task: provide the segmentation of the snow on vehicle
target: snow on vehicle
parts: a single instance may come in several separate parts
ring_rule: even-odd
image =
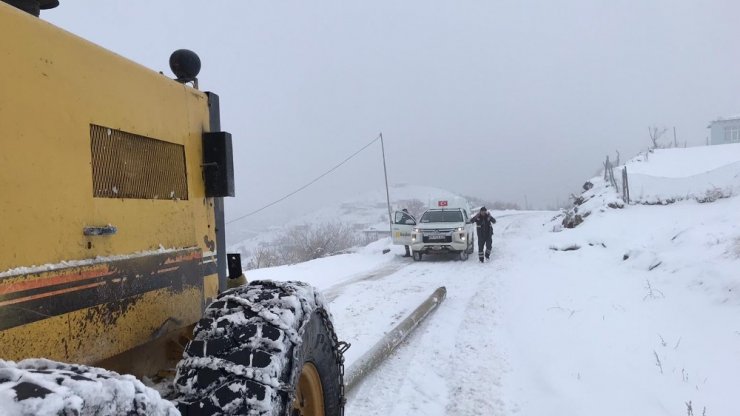
[[[409,214],[399,210],[394,215],[394,223],[392,228],[394,244],[410,245],[414,261],[420,261],[425,254],[456,254],[460,260],[467,260],[469,255],[473,252],[474,236],[475,231],[469,220],[469,208],[466,201],[458,199],[440,199],[436,201],[436,206],[425,211],[418,221]]]

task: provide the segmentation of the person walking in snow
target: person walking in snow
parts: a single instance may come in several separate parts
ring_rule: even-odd
[[[405,255],[402,257],[411,257],[411,254],[409,245],[405,245]],[[405,208],[401,210],[403,212],[410,215],[408,209]]]
[[[490,255],[492,247],[493,226],[496,222],[495,218],[488,212],[484,205],[477,214],[471,219],[471,223],[476,224],[477,235],[478,239],[478,254],[480,262],[484,262],[484,255],[486,259],[490,259]],[[484,252],[484,246],[486,246],[485,255]]]

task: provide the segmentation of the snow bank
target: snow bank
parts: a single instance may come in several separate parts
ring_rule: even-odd
[[[299,264],[250,270],[245,273],[248,280],[270,280],[289,281],[296,280],[306,282],[321,290],[327,289],[331,286],[353,279],[359,274],[363,274],[369,271],[398,260],[399,247],[402,252],[403,247],[392,245],[390,238],[385,238],[360,249],[355,253],[326,257]],[[392,248],[394,250],[384,255],[383,250]]]
[[[666,206],[631,206],[627,209],[594,213],[581,226],[544,237],[512,238],[509,252],[521,258],[500,278],[510,282],[501,295],[502,303],[500,319],[506,329],[500,332],[513,372],[504,379],[506,400],[513,402],[521,414],[686,415],[689,401],[695,415],[735,415],[739,407],[734,392],[740,384],[740,362],[736,359],[740,346],[740,330],[736,318],[740,310],[740,196],[707,204],[685,201]],[[570,251],[552,251],[551,248],[581,247]]]
[[[679,178],[692,176],[711,171],[730,164],[740,161],[740,144],[727,144],[721,145],[681,148],[661,149],[654,150],[648,154],[642,154],[627,162],[628,173],[642,174],[651,176]]]
[[[628,175],[631,202],[646,204],[664,204],[681,200],[692,199],[702,202],[708,202],[738,194],[740,190],[740,143],[723,145],[672,149],[659,149],[638,156],[625,164]]]
[[[736,162],[707,172],[685,177],[660,177],[637,173],[632,173],[628,167],[630,195],[631,201],[648,204],[658,204],[680,200],[693,199],[703,202],[708,202],[740,193],[740,162]]]

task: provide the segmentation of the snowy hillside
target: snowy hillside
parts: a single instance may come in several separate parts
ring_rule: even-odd
[[[584,184],[584,190],[582,194],[573,198],[573,207],[557,216],[549,223],[556,232],[562,227],[571,228],[579,225],[593,212],[602,212],[608,209],[621,209],[627,204],[665,205],[679,201],[692,200],[703,203],[740,195],[740,144],[722,145],[685,148],[658,149],[641,154],[622,165],[613,168],[615,179],[613,184],[603,176],[592,178]],[[628,202],[624,190],[622,176],[624,168],[627,172]]]
[[[721,145],[688,148],[658,149],[649,153],[642,154],[626,163],[629,181],[630,200],[640,203],[669,203],[677,200],[714,198],[732,195],[740,193],[740,144]]]
[[[682,178],[708,172],[740,161],[740,144],[727,144],[723,145],[662,149],[657,149],[651,152],[646,157],[644,153],[626,163],[631,173],[661,177]]]
[[[229,240],[228,248],[229,252],[248,253],[261,245],[270,244],[280,232],[289,228],[307,224],[340,223],[346,224],[359,233],[362,229],[369,229],[388,230],[388,214],[385,189],[362,194],[338,204],[326,206],[314,211],[308,211],[303,215],[280,224],[276,224],[268,230],[260,232],[252,232],[248,237],[238,241],[232,241],[234,237],[228,236]],[[437,198],[452,198],[457,196],[452,192],[434,187],[403,185],[397,185],[390,188],[391,205],[393,210],[399,210],[405,208],[404,201],[417,200],[428,206],[431,200]],[[244,234],[238,228],[238,224],[235,224],[237,237]]]

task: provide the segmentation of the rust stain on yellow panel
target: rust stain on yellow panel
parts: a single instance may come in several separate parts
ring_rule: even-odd
[[[218,294],[218,274],[212,274],[204,278],[204,298],[207,302],[208,299],[214,299]]]
[[[199,290],[193,289],[175,294],[165,289],[146,294],[132,301],[129,307],[111,320],[109,314],[101,313],[101,307],[88,308],[13,328],[0,332],[0,358],[12,360],[19,360],[30,357],[43,357],[56,360],[88,364],[93,364],[103,359],[125,351],[153,339],[153,335],[174,316],[179,322],[170,321],[172,326],[169,330],[177,329],[186,325],[177,325],[184,321],[198,321],[202,309],[192,306],[198,303],[202,296]]]

